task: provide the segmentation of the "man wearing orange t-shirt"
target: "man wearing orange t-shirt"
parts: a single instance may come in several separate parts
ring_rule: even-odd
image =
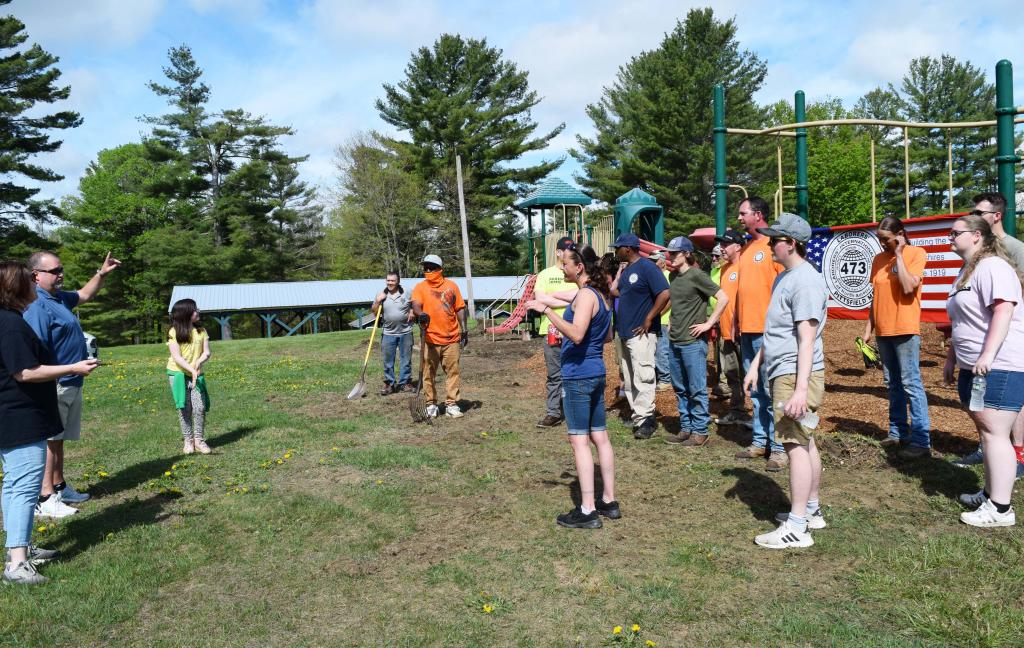
[[[412,291],[411,300],[413,312],[421,326],[421,343],[425,344],[426,364],[423,373],[423,386],[426,402],[426,414],[430,419],[438,416],[437,395],[435,383],[438,366],[442,367],[446,376],[446,394],[445,415],[452,418],[458,418],[464,416],[458,405],[461,384],[459,367],[460,351],[468,342],[465,303],[457,285],[443,276],[441,257],[431,254],[423,258],[424,280],[418,283]]]
[[[875,334],[888,387],[889,403],[889,437],[880,443],[884,447],[907,446],[898,453],[904,458],[912,459],[930,456],[930,421],[927,399],[920,373],[920,325],[922,284],[927,257],[925,249],[908,244],[906,232],[900,218],[889,216],[878,224],[876,234],[884,250],[873,259],[870,275],[873,289],[873,299],[864,333],[865,343]],[[910,418],[908,426],[908,403]]]
[[[730,300],[720,318],[719,325],[721,335],[720,350],[720,363],[731,392],[730,397],[730,411],[718,420],[719,425],[741,424],[751,420],[745,409],[745,394],[742,389],[742,361],[736,323],[736,301],[739,285],[739,274],[738,267],[740,255],[747,238],[737,230],[729,229],[721,236],[716,236],[715,241],[720,245],[726,262],[721,268],[719,284]]]
[[[740,253],[738,269],[741,280],[737,292],[737,318],[744,374],[748,371],[751,363],[761,346],[766,315],[771,298],[772,288],[775,278],[783,270],[773,259],[768,237],[758,232],[758,228],[767,228],[768,204],[761,197],[749,196],[739,206],[739,222],[752,238]],[[774,433],[774,419],[767,377],[762,375],[750,393],[752,404],[752,444],[737,454],[735,458],[753,458],[768,457],[766,469],[771,472],[777,472],[787,465],[788,459],[783,446],[776,441]]]

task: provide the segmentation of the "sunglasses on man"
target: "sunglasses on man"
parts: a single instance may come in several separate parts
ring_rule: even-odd
[[[61,265],[57,267],[52,269],[35,269],[34,272],[40,272],[47,273],[52,275],[57,276],[64,274],[64,269]]]

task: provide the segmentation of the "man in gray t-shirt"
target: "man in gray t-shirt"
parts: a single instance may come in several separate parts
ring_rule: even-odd
[[[806,259],[806,246],[811,236],[811,228],[805,220],[793,214],[783,213],[770,227],[757,230],[768,238],[773,258],[785,269],[775,280],[765,322],[762,345],[752,361],[744,381],[745,390],[757,384],[761,362],[765,363],[764,375],[769,380],[776,440],[783,445],[789,460],[790,476],[791,510],[775,516],[780,524],[776,530],[756,536],[755,543],[762,547],[779,549],[811,547],[813,543],[809,529],[825,527],[819,503],[821,461],[813,435],[817,422],[817,411],[824,397],[824,357],[822,345],[822,330],[826,320],[828,292],[823,278]]]
[[[384,371],[384,384],[380,391],[382,396],[401,391],[412,391],[416,388],[410,384],[411,377],[412,333],[414,315],[411,308],[410,296],[406,295],[400,283],[400,278],[397,272],[389,272],[386,278],[386,289],[376,296],[373,306],[373,313],[382,308],[380,317],[382,332],[381,343]],[[396,381],[394,368],[396,351],[399,359],[399,373]]]

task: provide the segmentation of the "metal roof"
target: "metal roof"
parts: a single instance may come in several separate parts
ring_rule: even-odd
[[[562,204],[581,205],[589,205],[593,202],[591,198],[566,182],[558,178],[549,178],[525,197],[515,203],[516,208],[531,207],[549,207]]]
[[[379,279],[263,283],[174,286],[168,307],[168,312],[176,301],[186,298],[195,299],[200,310],[206,313],[253,312],[277,310],[346,307],[371,304],[378,293],[385,288],[385,280]],[[523,278],[514,276],[473,277],[474,297],[476,301],[491,301],[502,297],[519,286]],[[402,287],[410,292],[423,278],[402,278]],[[458,285],[464,297],[468,299],[465,277],[448,277]]]

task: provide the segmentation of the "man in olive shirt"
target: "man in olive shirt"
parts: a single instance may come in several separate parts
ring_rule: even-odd
[[[727,295],[699,266],[693,254],[694,246],[688,238],[682,236],[672,239],[667,247],[670,271],[671,326],[669,334],[672,383],[678,400],[680,429],[679,434],[665,438],[667,443],[698,447],[708,442],[710,419],[708,409],[707,374],[708,341],[706,334],[718,321],[729,300]],[[713,297],[718,301],[709,317],[707,313],[708,300]]]

